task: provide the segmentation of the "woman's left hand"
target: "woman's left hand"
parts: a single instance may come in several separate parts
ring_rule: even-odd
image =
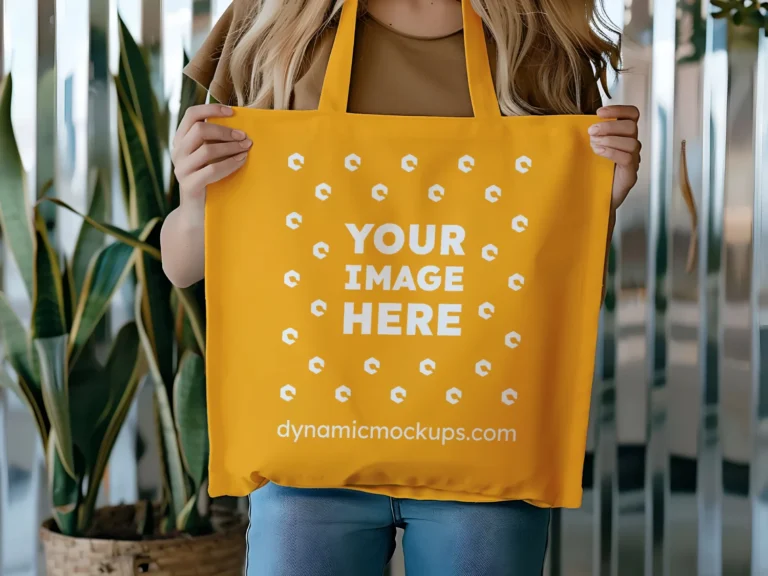
[[[598,117],[616,119],[608,121],[599,122],[590,127],[591,144],[595,153],[616,163],[612,195],[612,208],[614,212],[624,201],[632,188],[636,183],[640,160],[641,144],[638,139],[638,130],[639,110],[635,106],[619,105],[613,105],[600,108],[597,112]]]

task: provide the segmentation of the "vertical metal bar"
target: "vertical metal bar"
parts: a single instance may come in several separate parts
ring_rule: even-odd
[[[161,108],[165,103],[163,55],[163,0],[142,0],[142,17],[141,21],[142,35],[142,44],[149,55],[149,68],[154,91]]]
[[[212,24],[211,14],[212,12],[211,0],[192,0],[192,34],[191,53],[194,54],[198,50],[211,28]]]
[[[597,388],[597,410],[592,413],[596,416],[593,478],[594,502],[593,517],[595,524],[593,531],[593,575],[610,576],[618,575],[619,562],[618,545],[618,522],[619,516],[617,442],[617,392],[616,379],[617,345],[616,305],[617,301],[617,259],[619,255],[620,237],[615,233],[607,249],[607,266],[605,282],[606,288],[596,360],[596,367],[593,388]],[[612,11],[604,16],[623,24],[624,7],[612,4],[606,7]]]
[[[167,92],[166,66],[167,62],[164,33],[166,10],[165,10],[166,0],[142,0],[142,44],[149,55],[149,68],[152,85],[159,107],[164,117],[170,118],[170,105]],[[164,171],[162,175],[164,186],[168,187],[170,172],[170,157],[166,154],[163,160]]]
[[[14,395],[5,395],[7,429],[15,432],[4,437],[8,468],[8,495],[4,525],[11,527],[3,532],[3,565],[0,570],[4,574],[11,568],[30,576],[37,574],[38,539],[39,521],[48,512],[41,509],[40,492],[45,476],[42,470],[42,451],[33,420],[26,407]],[[14,75],[12,119],[17,143],[26,168],[29,195],[35,197],[38,130],[38,110],[37,93],[54,86],[55,78],[51,75],[47,86],[38,86],[37,65],[38,3],[5,2],[4,44],[13,57],[10,61],[10,70]],[[3,269],[3,291],[20,318],[27,319],[30,315],[30,301],[16,265],[12,258],[5,258]],[[51,101],[47,106],[50,117],[55,104]],[[8,53],[4,61],[9,62]]]
[[[752,518],[749,497],[749,476],[752,448],[751,429],[753,405],[752,385],[750,297],[752,281],[751,261],[753,236],[754,170],[746,170],[743,166],[755,164],[755,66],[757,58],[758,30],[743,26],[729,28],[727,92],[727,143],[725,173],[725,191],[722,206],[721,307],[719,312],[721,332],[719,363],[720,385],[719,434],[722,459],[722,574],[749,574]]]
[[[617,483],[616,397],[615,374],[616,353],[615,320],[616,288],[616,250],[613,244],[609,248],[608,271],[606,281],[607,289],[601,324],[602,339],[597,359],[598,365],[593,386],[599,387],[599,404],[595,454],[595,470],[594,548],[595,554],[593,568],[595,576],[618,576],[617,533]]]
[[[117,7],[119,16],[131,35],[137,43],[142,44],[142,0],[117,0]],[[113,173],[112,184],[112,222],[121,227],[125,228],[129,227],[128,218],[122,191],[122,185],[119,168]],[[132,297],[127,297],[132,293],[130,287],[124,286],[118,295],[117,306],[113,305],[113,314],[116,308],[125,312],[129,318],[133,315]],[[114,41],[109,46],[111,62],[114,62],[114,70],[117,72],[120,48],[118,31],[116,27],[109,35]],[[115,106],[113,114],[117,118],[117,101],[115,96]],[[113,26],[117,24],[110,21]],[[119,150],[114,153],[119,154]]]
[[[7,448],[7,396],[8,392],[3,389],[0,392],[0,573],[4,574],[8,572],[5,566],[4,560],[5,536],[10,525],[8,518],[8,476],[9,470]]]
[[[699,351],[700,389],[701,406],[698,437],[697,495],[698,509],[698,573],[704,576],[720,576],[722,569],[722,458],[720,423],[720,380],[722,341],[720,314],[722,291],[721,261],[725,178],[725,156],[728,86],[727,21],[714,19],[708,14],[703,84],[702,180],[699,267],[700,303]]]
[[[212,0],[214,5],[212,11],[212,22],[216,22],[221,16],[230,4],[231,4],[232,0]]]
[[[3,389],[0,392],[0,573],[5,573],[4,554],[4,537],[7,523],[8,481],[7,429],[6,425],[7,415],[7,391]],[[5,79],[5,0],[0,0],[0,84]],[[3,278],[5,252],[4,247],[0,243],[0,279]]]
[[[88,90],[87,129],[88,141],[87,158],[89,182],[91,177],[98,177],[106,192],[105,213],[98,216],[103,219],[108,219],[112,209],[113,199],[109,193],[112,189],[113,183],[119,183],[119,168],[117,164],[117,146],[116,97],[112,78],[117,72],[117,13],[115,0],[87,0],[89,45],[88,54]]]
[[[0,0],[0,78],[4,77],[6,73],[5,68],[5,11],[4,0]]]
[[[141,39],[141,0],[108,0],[109,8],[92,26],[104,29],[107,37],[108,75],[114,75],[118,73],[120,53],[120,36],[118,28],[118,15],[138,43]],[[117,134],[117,114],[118,102],[114,82],[110,81],[108,85],[109,95],[109,123],[111,134],[109,151],[110,159],[100,159],[111,166],[110,187],[110,210],[108,214],[111,221],[119,227],[129,228],[127,208],[124,198],[119,156],[120,152]],[[113,335],[127,321],[133,318],[133,287],[126,282],[111,302],[110,321]],[[91,0],[92,5],[101,4],[103,0]],[[121,442],[121,435],[116,442]],[[113,12],[117,9],[117,15]]]
[[[112,182],[114,144],[116,140],[115,104],[114,89],[111,77],[116,71],[111,60],[112,44],[117,40],[111,35],[117,24],[113,22],[117,15],[114,0],[90,0],[89,9],[89,65],[90,69],[88,99],[88,161],[90,170],[97,172],[107,190]]]
[[[54,180],[56,161],[57,80],[56,71],[56,0],[38,0],[37,29],[37,76],[38,82],[37,101],[37,113],[36,176],[33,189],[38,196],[45,184]],[[50,225],[55,213],[52,209],[46,214]],[[55,193],[55,188],[51,191]]]
[[[669,472],[669,457],[667,433],[668,394],[667,385],[667,295],[669,250],[667,216],[673,177],[673,143],[676,37],[676,2],[654,2],[653,14],[652,76],[651,89],[651,170],[650,193],[649,250],[647,277],[648,288],[647,347],[648,377],[647,381],[648,399],[648,441],[646,467],[646,508],[649,512],[646,521],[646,550],[645,573],[649,576],[669,576],[668,530]]]
[[[615,343],[616,349],[615,384],[616,436],[617,452],[616,551],[617,572],[622,576],[641,576],[645,569],[644,552],[646,541],[644,526],[649,513],[645,500],[645,491],[648,487],[645,477],[648,400],[646,384],[648,369],[646,365],[649,346],[646,338],[649,310],[647,273],[649,256],[651,163],[646,160],[640,165],[637,184],[618,212],[614,239],[615,259]],[[622,3],[623,39],[623,66],[627,71],[620,76],[615,96],[620,104],[635,105],[640,111],[639,138],[644,145],[644,158],[648,158],[653,146],[650,137],[652,114],[651,84],[654,66],[652,46],[654,14],[649,0],[628,0]]]
[[[753,279],[751,293],[752,342],[753,414],[752,430],[753,440],[750,485],[750,496],[752,508],[752,532],[751,575],[758,576],[768,573],[768,473],[768,32],[764,29],[760,35],[756,76],[755,115],[755,170],[754,215],[752,258]]]
[[[126,26],[137,43],[141,43],[142,39],[142,27],[141,23],[142,5],[142,0],[117,0],[117,5],[119,16],[123,21]]]
[[[58,106],[57,89],[58,81],[56,67],[57,0],[37,0],[37,65],[36,74],[37,80],[36,103],[36,136],[34,164],[35,168],[35,177],[29,179],[33,184],[30,192],[34,197],[38,197],[49,183],[52,187],[48,194],[56,195],[57,127]],[[45,491],[45,478],[44,461],[41,457],[44,452],[44,446],[42,451],[37,449],[32,468],[31,497],[34,503],[33,514],[37,525],[50,514],[49,500]],[[52,206],[47,206],[43,208],[47,226],[55,232],[56,213]],[[31,564],[37,568],[37,553],[30,560]],[[33,542],[38,543],[38,536],[35,531]],[[37,544],[32,549],[37,552]]]
[[[173,2],[166,0],[164,4],[164,36],[166,40],[163,46],[163,54],[165,81],[165,92],[168,98],[170,117],[170,135],[172,140],[177,125],[182,81],[183,77],[182,72],[185,54],[191,58],[190,52],[192,31],[192,0],[177,0]]]
[[[57,138],[54,143],[56,163],[54,169],[57,196],[83,210],[87,204],[88,129],[87,124],[88,82],[88,0],[58,0],[56,19],[57,36],[55,40],[56,98],[57,111],[55,117]],[[51,206],[45,206],[52,209],[45,215],[55,219],[55,234],[57,245],[63,255],[72,255],[81,223],[80,218],[72,214],[56,210]]]
[[[696,440],[698,431],[699,377],[697,348],[698,336],[698,276],[686,270],[688,249],[695,233],[681,193],[680,182],[685,166],[679,158],[683,139],[689,141],[686,156],[692,174],[691,183],[694,190],[700,190],[701,126],[701,74],[703,50],[699,48],[704,30],[700,3],[682,0],[678,4],[678,34],[675,63],[675,106],[672,163],[673,178],[667,206],[667,235],[668,247],[666,317],[666,363],[667,427],[666,431],[670,496],[665,505],[667,550],[669,570],[673,574],[682,569],[695,570],[696,562],[691,560],[696,544],[696,519],[695,478]]]
[[[117,13],[115,0],[90,0],[89,20],[90,36],[89,60],[90,64],[88,122],[89,144],[89,168],[98,173],[107,192],[106,212],[104,218],[111,214],[124,212],[120,187],[117,128],[117,101],[112,76],[117,73],[117,61],[119,50],[119,39],[117,31]],[[135,501],[138,497],[138,479],[135,444],[136,431],[135,410],[132,410],[118,436],[110,460],[102,503],[115,504]],[[112,335],[132,316],[132,290],[127,284],[116,296],[110,307],[109,322]]]
[[[35,3],[28,4],[12,2],[5,2],[5,32],[6,60],[9,64],[8,73],[13,73],[13,84],[14,100],[11,113],[17,143],[27,174],[27,187],[30,197],[34,200],[35,194],[37,123],[37,110],[36,95],[39,90],[36,73],[37,67],[36,57],[37,17],[37,7]],[[29,318],[31,309],[30,299],[14,259],[5,255],[3,269],[2,288],[20,318]]]

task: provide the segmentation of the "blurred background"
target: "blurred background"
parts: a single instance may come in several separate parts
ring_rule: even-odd
[[[623,33],[624,76],[612,80],[611,101],[639,106],[642,116],[640,135],[644,148],[639,182],[620,212],[611,253],[607,295],[596,367],[582,509],[554,512],[546,575],[682,575],[768,576],[768,40],[760,27],[713,18],[709,0],[605,0],[607,15]],[[31,197],[50,180],[54,194],[83,212],[89,207],[89,175],[97,171],[103,181],[110,221],[125,227],[129,221],[121,191],[116,89],[112,79],[118,72],[120,47],[118,15],[148,57],[153,94],[166,105],[172,127],[179,112],[184,54],[193,54],[230,0],[0,0],[0,75],[13,74],[11,118]],[[30,412],[13,394],[0,388],[0,576],[44,575],[38,529],[50,512],[43,450]],[[139,390],[115,444],[98,502],[99,506],[155,498],[162,492],[150,385]],[[2,262],[3,293],[21,318],[30,317],[30,300],[16,264],[4,248]],[[61,253],[72,254],[81,224],[80,217],[61,210],[46,215],[49,231]],[[113,297],[100,338],[107,342],[133,314],[133,290],[129,282]],[[694,197],[696,220],[684,197],[686,174]],[[393,559],[392,575],[403,574],[400,558]]]

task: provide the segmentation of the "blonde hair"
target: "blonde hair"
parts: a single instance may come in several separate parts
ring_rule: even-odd
[[[486,29],[495,42],[497,54],[496,73],[497,93],[501,110],[504,115],[573,114],[593,112],[600,100],[598,82],[608,91],[608,69],[619,71],[620,54],[618,33],[607,24],[600,0],[471,0],[474,8],[484,21]],[[293,88],[302,70],[307,52],[323,31],[337,19],[344,0],[253,0],[254,4],[231,55],[231,74],[238,105],[262,108],[287,109]]]

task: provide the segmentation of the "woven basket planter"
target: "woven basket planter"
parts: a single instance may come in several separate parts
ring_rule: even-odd
[[[55,531],[55,525],[52,520],[47,520],[40,529],[44,548],[47,576],[68,576],[108,574],[114,576],[134,576],[142,574],[161,576],[242,576],[246,552],[245,539],[246,524],[240,520],[212,534],[198,537],[184,536],[152,540],[115,540],[64,536]],[[135,515],[134,506],[118,506],[99,509],[94,520],[103,526],[131,526]]]

